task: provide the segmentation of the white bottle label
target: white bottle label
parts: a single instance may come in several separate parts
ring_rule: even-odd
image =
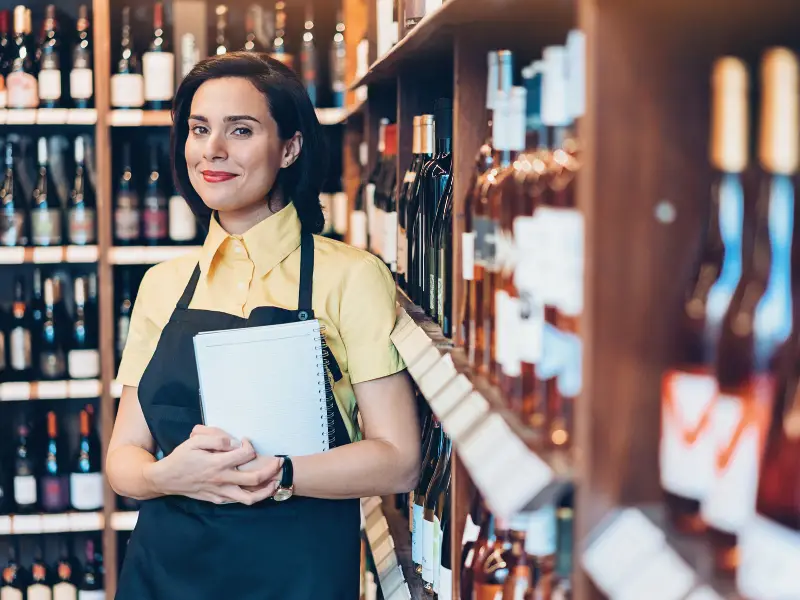
[[[434,592],[437,592],[440,584],[441,559],[442,549],[442,529],[438,516],[434,515],[433,530],[434,539],[433,562],[433,586]]]
[[[43,70],[39,72],[38,81],[38,91],[40,100],[59,100],[62,94],[61,85],[61,74],[60,70]]]
[[[98,378],[100,371],[100,358],[99,351],[95,349],[86,349],[82,350],[70,350],[68,356],[68,369],[70,377],[74,379],[87,379]]]
[[[78,600],[105,600],[106,596],[104,590],[97,590],[87,591],[81,590],[78,596]]]
[[[435,535],[433,522],[423,519],[422,532],[422,580],[429,583],[433,583],[434,549],[434,539]]]
[[[42,584],[37,583],[29,586],[27,590],[27,600],[53,600],[52,592],[50,588]]]
[[[70,502],[74,509],[81,510],[98,510],[102,508],[104,503],[103,494],[103,479],[101,473],[73,473],[70,477]]]
[[[364,211],[354,210],[350,216],[350,243],[355,247],[361,249],[366,249],[367,245],[367,216]]]
[[[147,52],[143,54],[144,96],[146,101],[152,101],[156,100],[165,101],[172,100],[174,93],[174,84],[175,62],[174,54],[167,52]]]
[[[23,72],[12,72],[6,78],[6,83],[8,95],[8,108],[37,108],[39,103],[38,86],[37,80],[33,75]]]
[[[382,246],[384,255],[384,261],[391,265],[396,264],[398,259],[397,255],[398,251],[397,235],[398,225],[398,216],[397,212],[384,213],[383,242]]]
[[[475,232],[464,232],[462,235],[462,276],[464,280],[470,281],[474,279],[475,249]]]
[[[753,380],[749,391],[741,397],[723,394],[719,395],[712,412],[711,425],[714,446],[716,470],[712,484],[701,506],[701,515],[705,522],[720,531],[736,534],[754,516],[758,482],[759,466],[770,418],[774,386],[767,376]]]
[[[739,537],[739,547],[741,555],[741,563],[737,573],[738,590],[744,597],[762,600],[786,600],[800,598],[800,535],[799,531],[793,530],[766,518],[758,514],[742,530]]]
[[[440,567],[439,585],[438,594],[438,600],[453,600],[453,594],[452,585],[453,575],[451,569]]]
[[[93,73],[91,69],[85,68],[73,68],[70,73],[70,94],[73,99],[88,99],[92,97],[93,93]]]
[[[517,336],[520,330],[521,320],[520,316],[521,304],[519,299],[506,295],[505,303],[506,307],[503,317],[503,321],[501,326],[504,332],[503,336],[506,349],[504,352],[504,361],[501,365],[504,374],[509,377],[514,378],[521,376],[521,364],[520,345]]]
[[[143,106],[144,102],[144,88],[143,77],[138,74],[116,74],[111,77],[111,102],[112,106],[122,108],[139,108]]]
[[[564,315],[573,316],[579,316],[583,309],[584,248],[584,221],[582,213],[574,209],[554,209],[551,215],[550,226],[556,228],[554,233],[551,228],[551,257],[557,257],[558,268],[554,275],[558,297],[556,305]]]
[[[528,245],[518,232],[521,256],[530,256],[534,263],[528,266],[528,278],[535,280],[535,289],[544,304],[550,306],[556,306],[561,296],[557,285],[562,279],[559,273],[559,257],[556,253],[556,238],[561,234],[558,230],[559,222],[557,214],[559,209],[540,205],[535,211],[534,223],[528,223],[528,227],[532,227],[538,241],[533,254],[529,254]],[[520,285],[515,280],[515,284]]]
[[[412,551],[412,563],[421,565],[422,558],[423,532],[423,508],[414,503],[413,510]]]
[[[662,386],[662,409],[660,451],[660,468],[662,489],[684,498],[702,500],[708,492],[714,479],[715,448],[714,439],[709,428],[711,412],[717,395],[717,383],[712,375],[673,371],[665,374]]]
[[[536,296],[523,289],[519,289],[520,297],[518,301],[518,313],[519,317],[514,332],[519,360],[527,364],[538,364],[542,356],[545,318],[544,313],[544,306]]]
[[[77,588],[73,584],[66,582],[60,582],[53,586],[53,600],[77,600]]]
[[[197,236],[196,225],[196,219],[185,199],[178,195],[170,196],[168,209],[169,215],[169,237],[174,241],[184,242],[193,240]]]
[[[495,292],[495,313],[494,317],[496,360],[499,365],[503,367],[507,359],[509,349],[507,341],[508,330],[504,328],[507,321],[506,312],[508,308],[507,302],[509,298],[508,293],[504,290],[499,290]]]
[[[340,235],[346,234],[348,226],[348,212],[349,208],[348,203],[348,198],[346,192],[338,192],[333,194],[332,202],[333,206],[332,212],[333,216],[333,228],[336,233]]]
[[[8,587],[3,587],[0,591],[0,600],[23,600],[22,590],[15,589]]]
[[[11,331],[10,340],[10,349],[11,367],[15,370],[24,370],[30,368],[32,363],[31,350],[31,335],[29,330],[22,327],[17,327]]]
[[[16,503],[20,505],[28,505],[35,504],[37,500],[37,493],[35,476],[29,475],[24,476],[14,476],[14,495]]]
[[[536,557],[544,557],[556,554],[557,536],[557,531],[556,527],[557,523],[555,507],[552,505],[547,505],[532,513],[528,521],[525,540],[525,551],[528,555]]]

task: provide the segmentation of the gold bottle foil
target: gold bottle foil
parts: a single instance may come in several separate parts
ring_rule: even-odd
[[[785,48],[772,48],[764,54],[761,66],[762,89],[759,150],[759,159],[763,168],[768,172],[786,175],[795,174],[798,164],[798,108],[798,60],[796,54]]]
[[[723,57],[715,62],[712,74],[712,101],[710,143],[710,159],[713,166],[719,171],[731,173],[741,173],[747,165],[749,144],[748,135],[748,102],[749,80],[747,69],[743,61],[732,57]]]

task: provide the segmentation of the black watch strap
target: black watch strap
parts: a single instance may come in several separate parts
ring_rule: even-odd
[[[282,477],[280,483],[280,488],[290,488],[293,484],[293,464],[291,458],[285,455],[278,456],[284,459],[282,469]]]

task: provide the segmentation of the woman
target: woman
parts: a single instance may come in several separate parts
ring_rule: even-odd
[[[395,288],[390,274],[378,259],[352,247],[318,236],[324,221],[318,197],[325,166],[319,122],[301,83],[291,70],[265,55],[233,53],[201,61],[183,81],[175,97],[172,154],[176,186],[209,229],[201,251],[151,267],[141,284],[118,377],[124,388],[107,458],[106,473],[116,493],[143,501],[119,580],[118,600],[357,600],[359,593],[360,535],[359,497],[406,492],[415,485],[419,463],[419,439],[412,391],[401,360],[389,338],[395,323]],[[203,331],[297,321],[309,315],[324,324],[332,361],[336,447],[324,454],[283,458],[256,455],[250,443],[201,424],[192,336]],[[163,460],[153,458],[157,445],[165,453]]]

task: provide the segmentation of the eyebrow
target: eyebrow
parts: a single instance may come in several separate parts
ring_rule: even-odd
[[[260,124],[260,121],[254,117],[247,115],[231,115],[227,116],[223,119],[225,122],[248,121],[252,121]],[[208,119],[201,115],[190,115],[188,120],[194,120],[207,123]]]

